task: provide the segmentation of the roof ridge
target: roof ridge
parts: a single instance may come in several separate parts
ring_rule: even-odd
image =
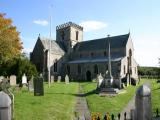
[[[93,39],[89,40],[83,41],[81,43],[93,41],[100,40],[107,39],[108,37],[104,37],[102,38]],[[128,34],[118,35],[109,37],[110,38],[119,37],[129,35],[131,33],[126,33]]]

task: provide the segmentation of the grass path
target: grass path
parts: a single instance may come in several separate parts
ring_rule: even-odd
[[[81,84],[79,84],[79,90],[77,96],[77,100],[75,108],[75,112],[78,113],[76,115],[78,116],[76,116],[78,120],[80,119],[81,120],[85,119],[86,120],[90,120],[91,119],[90,116],[90,112],[88,108],[87,102],[85,96],[85,95],[81,86]]]

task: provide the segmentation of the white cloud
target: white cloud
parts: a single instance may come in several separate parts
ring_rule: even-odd
[[[44,20],[34,20],[33,23],[43,26],[47,26],[48,25],[48,21]]]
[[[102,29],[107,27],[108,25],[108,24],[100,21],[96,21],[93,20],[89,21],[83,21],[79,24],[84,28],[84,31],[88,32],[89,31],[93,31]]]

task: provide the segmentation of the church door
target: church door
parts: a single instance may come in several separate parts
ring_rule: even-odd
[[[87,71],[86,74],[87,81],[91,81],[91,72],[89,71]]]

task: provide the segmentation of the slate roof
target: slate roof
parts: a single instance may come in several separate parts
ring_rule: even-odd
[[[64,52],[56,42],[55,40],[51,40],[51,49],[52,53],[57,54],[64,54]],[[40,38],[41,41],[45,49],[49,49],[50,42],[48,38]]]
[[[91,59],[87,58],[89,59],[80,59],[67,62],[67,63],[71,64],[78,63],[88,63],[101,62],[106,62],[110,59],[106,58],[94,58],[96,59],[89,58]],[[120,58],[111,58],[111,60],[112,62],[119,61],[124,58],[122,57],[118,57]]]
[[[122,35],[110,37],[108,38],[109,37],[97,39],[86,41],[80,42],[74,47],[74,51],[75,50],[79,52],[88,51],[92,51],[103,50],[108,49],[108,40],[109,38],[111,50],[113,48],[121,48],[125,47],[128,40],[130,34],[124,34],[126,35]]]

